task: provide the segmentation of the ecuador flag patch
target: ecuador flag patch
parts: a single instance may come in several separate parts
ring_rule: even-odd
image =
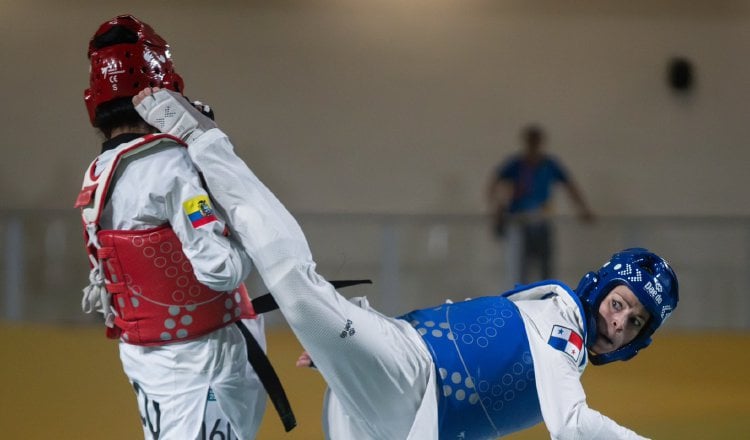
[[[194,228],[198,228],[207,224],[217,221],[210,203],[208,196],[204,195],[191,198],[183,203],[183,208],[191,223]]]

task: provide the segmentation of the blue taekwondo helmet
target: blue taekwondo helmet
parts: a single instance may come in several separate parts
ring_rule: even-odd
[[[664,259],[644,248],[629,248],[617,253],[596,272],[589,272],[581,280],[576,290],[586,312],[587,330],[586,346],[591,349],[597,338],[597,322],[600,303],[613,288],[619,285],[624,285],[631,289],[651,316],[642,331],[629,343],[609,353],[599,354],[590,353],[590,360],[594,366],[620,360],[625,361],[635,356],[639,350],[645,348],[652,342],[651,335],[657,330],[676,308],[679,298],[677,278],[673,270]]]

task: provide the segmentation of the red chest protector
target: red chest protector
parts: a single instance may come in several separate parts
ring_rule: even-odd
[[[84,178],[83,188],[76,202],[76,207],[81,207],[88,253],[92,264],[92,272],[100,274],[109,297],[104,301],[105,316],[109,313],[107,336],[138,345],[159,345],[196,338],[241,319],[255,318],[256,316],[244,284],[230,293],[214,291],[199,282],[194,275],[192,266],[182,250],[182,244],[169,225],[146,230],[99,230],[99,220],[109,185],[115,169],[122,158],[137,154],[165,141],[180,142],[168,135],[148,135],[123,148],[99,176],[94,176],[96,161],[90,166]]]

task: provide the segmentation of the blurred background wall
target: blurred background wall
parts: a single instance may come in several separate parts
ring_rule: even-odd
[[[557,277],[574,285],[583,272],[597,268],[614,250],[633,245],[646,246],[668,257],[680,276],[682,302],[666,326],[673,331],[699,332],[711,342],[715,331],[746,332],[750,327],[750,204],[747,197],[750,129],[747,106],[750,101],[750,0],[649,1],[381,0],[179,1],[0,0],[0,82],[2,89],[0,140],[0,321],[16,325],[24,323],[98,325],[98,319],[79,312],[80,289],[87,281],[79,218],[72,206],[85,168],[98,152],[101,139],[89,125],[81,94],[88,85],[87,42],[100,23],[120,13],[131,13],[152,25],[171,45],[175,64],[186,83],[186,96],[210,103],[241,156],[301,221],[323,274],[330,278],[369,277],[375,285],[342,292],[368,295],[374,305],[389,314],[443,301],[495,293],[513,285],[503,272],[503,242],[492,240],[484,199],[485,185],[496,163],[519,148],[519,129],[531,121],[547,129],[549,151],[564,160],[599,218],[591,227],[577,223],[565,198],[557,198]],[[674,91],[667,82],[668,63],[677,56],[692,62],[695,83],[689,92]],[[750,349],[747,336],[734,341],[733,350]],[[283,319],[276,314],[269,321],[283,328]],[[0,331],[4,339],[16,334]]]
[[[186,81],[186,95],[210,103],[241,156],[303,223],[323,272],[331,277],[362,276],[376,278],[375,303],[392,313],[452,295],[473,296],[511,287],[501,271],[502,242],[492,241],[484,201],[484,188],[496,163],[519,148],[519,128],[532,121],[547,129],[549,151],[564,160],[600,219],[587,229],[570,220],[571,206],[558,196],[557,277],[572,284],[622,246],[644,245],[667,256],[681,275],[685,304],[674,320],[693,327],[750,327],[750,299],[741,292],[748,283],[750,205],[747,198],[748,138],[750,1],[652,2],[433,0],[192,1],[71,2],[0,0],[0,84],[4,84],[0,178],[3,308],[5,318],[80,320],[76,299],[86,271],[74,203],[83,170],[99,151],[99,138],[87,119],[81,93],[88,85],[87,42],[100,23],[120,13],[132,13],[155,27],[171,44],[176,67]],[[677,56],[693,64],[693,88],[677,92],[668,83],[668,64]]]
[[[186,81],[186,95],[212,104],[223,127],[231,134],[242,156],[295,212],[418,213],[432,212],[475,213],[482,210],[482,188],[494,161],[517,149],[519,127],[533,120],[548,128],[550,150],[565,159],[601,215],[749,215],[743,182],[750,152],[744,145],[750,135],[747,119],[750,29],[750,2],[735,0],[684,2],[678,0],[614,2],[585,1],[421,0],[141,1],[117,2],[29,0],[0,0],[0,80],[3,85],[1,199],[3,208],[70,208],[80,183],[81,171],[97,152],[97,135],[88,123],[81,94],[88,84],[86,43],[101,22],[119,13],[132,13],[152,25],[171,43],[175,65]],[[667,62],[677,55],[693,61],[696,84],[691,94],[673,94],[666,81]]]

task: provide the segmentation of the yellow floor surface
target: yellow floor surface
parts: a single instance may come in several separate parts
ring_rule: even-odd
[[[114,440],[143,438],[133,393],[121,369],[115,343],[104,338],[102,329],[0,323],[0,342],[2,349],[0,368],[0,439],[76,440],[99,439]],[[599,367],[589,366],[583,376],[590,406],[644,435],[656,439],[750,439],[747,426],[750,421],[750,333],[672,333],[658,336],[653,346],[631,361]],[[316,371],[294,368],[294,362],[302,348],[289,332],[282,330],[269,331],[269,355],[285,386],[298,420],[298,427],[289,433],[284,433],[270,403],[258,437],[262,440],[322,439],[320,416],[324,383]],[[515,439],[548,439],[549,435],[542,425],[506,438]]]

